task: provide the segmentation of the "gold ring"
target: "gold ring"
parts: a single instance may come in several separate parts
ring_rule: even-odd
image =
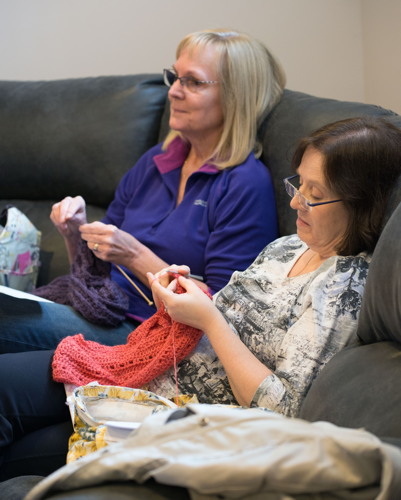
[[[95,243],[93,247],[93,251],[96,251],[94,252],[98,251],[99,245],[98,243]]]

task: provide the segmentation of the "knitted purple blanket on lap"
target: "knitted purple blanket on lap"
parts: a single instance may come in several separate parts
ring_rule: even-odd
[[[116,326],[124,320],[128,309],[128,298],[125,293],[110,277],[111,264],[97,258],[87,245],[85,241],[81,240],[78,249],[77,254],[71,266],[71,273],[57,278],[47,285],[38,288],[31,293],[60,304],[71,306],[86,319],[93,323],[104,326]]]

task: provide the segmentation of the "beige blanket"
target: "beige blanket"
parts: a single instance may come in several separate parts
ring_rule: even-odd
[[[401,497],[401,449],[385,444],[368,432],[338,427],[325,422],[309,423],[299,419],[292,419],[258,409],[245,409],[195,404],[179,410],[171,410],[148,417],[141,426],[123,441],[102,449],[60,469],[38,484],[27,496],[25,500],[37,500],[50,490],[68,490],[111,481],[132,480],[141,483],[152,477],[159,482],[188,488],[193,499],[231,498],[262,499],[266,500],[317,499],[393,500]],[[170,418],[178,411],[184,416],[179,419]]]

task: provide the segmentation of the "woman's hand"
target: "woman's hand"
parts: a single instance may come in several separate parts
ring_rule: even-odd
[[[181,277],[173,280],[165,289],[156,278],[151,286],[155,302],[159,307],[162,303],[169,314],[174,320],[201,330],[206,334],[215,352],[224,367],[233,392],[239,404],[249,406],[259,385],[272,371],[259,361],[242,342],[238,335],[233,332],[223,316],[206,294],[190,279]],[[186,293],[179,294],[175,292],[177,286],[177,282],[186,289]],[[151,280],[153,276],[149,272],[148,276]]]
[[[171,282],[175,280],[178,274],[183,276],[187,276],[190,272],[190,268],[184,264],[179,266],[174,264],[169,266],[165,267],[156,273],[147,272],[146,275],[148,280],[149,288],[151,288],[154,281],[157,280],[160,285],[167,288]],[[155,304],[158,310],[160,306],[160,302],[157,297],[154,297]]]
[[[112,262],[118,265],[122,265],[128,268],[132,268],[132,263],[143,245],[133,236],[111,224],[105,224],[99,221],[94,222],[81,225],[79,229],[82,239],[86,241],[89,248],[94,251],[97,257],[105,261]]]
[[[209,296],[202,291],[193,281],[184,277],[174,278],[166,288],[149,272],[148,277],[152,283],[151,287],[155,303],[158,308],[163,304],[171,318],[176,321],[196,328],[205,331],[210,327],[214,319],[220,315]],[[177,282],[186,290],[186,293],[176,294]]]
[[[173,264],[169,266],[162,269],[158,272],[154,274],[148,273],[149,286],[151,287],[153,281],[156,280],[163,286],[166,287],[175,279],[177,274],[184,276],[188,276],[190,272],[190,268],[186,265],[182,265],[178,266],[178,265]]]
[[[180,266],[174,264],[163,268],[154,274],[148,271],[146,274],[148,280],[149,288],[153,289],[152,288],[152,284],[156,281],[163,287],[167,288],[176,278],[176,274],[181,274],[185,277],[190,271],[189,267],[184,265]],[[160,308],[162,301],[158,297],[152,290],[154,301],[158,310]],[[175,283],[173,287],[175,290]]]
[[[147,247],[133,236],[111,224],[106,224],[99,221],[82,225],[79,229],[82,239],[86,241],[89,248],[94,252],[96,256],[102,260],[110,262],[118,266],[122,266],[130,271],[144,284],[150,288],[149,280],[147,276],[148,271],[155,273],[167,267],[167,263],[161,259]]]
[[[86,211],[86,207],[84,199],[80,196],[74,197],[67,197],[52,206],[52,210],[50,216],[51,220],[59,232],[64,238],[68,239],[79,236],[79,227],[87,222]]]
[[[86,207],[84,199],[80,196],[74,197],[67,197],[52,206],[52,210],[50,216],[51,220],[58,231],[63,237],[65,242],[69,260],[71,264],[75,257],[80,238],[79,227],[87,222],[86,211]]]

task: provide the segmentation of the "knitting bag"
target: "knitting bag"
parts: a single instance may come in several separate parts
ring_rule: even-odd
[[[14,206],[9,205],[4,208],[0,215],[0,285],[27,292],[31,292],[36,285],[40,263],[40,250],[41,234],[27,217],[27,216]]]
[[[168,399],[146,390],[115,386],[107,386],[94,383],[75,388],[67,400],[70,410],[73,423],[74,431],[69,440],[67,459],[68,463],[104,447],[113,442],[119,441],[127,437],[129,433],[139,427],[141,423],[148,415],[180,406],[189,403],[197,403],[196,397],[179,396],[175,403]]]

